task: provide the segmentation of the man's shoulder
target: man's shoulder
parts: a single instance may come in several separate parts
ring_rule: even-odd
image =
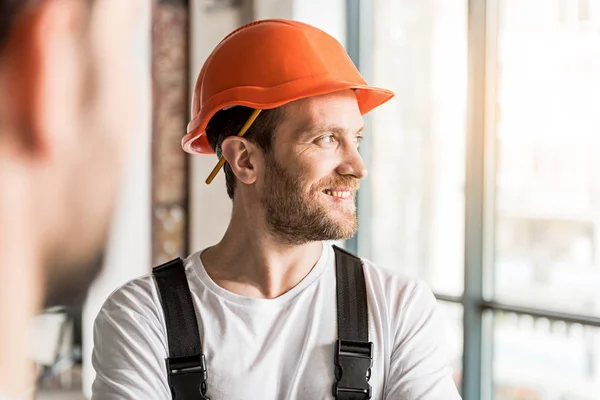
[[[112,292],[108,297],[101,309],[101,313],[109,313],[128,312],[142,315],[148,317],[153,317],[159,320],[162,320],[160,297],[153,274],[150,272],[146,274],[130,280],[123,284]],[[188,275],[192,265],[192,255],[183,261]]]
[[[105,303],[105,307],[125,305],[152,298],[156,290],[153,275],[150,273],[137,277],[128,281],[117,288],[112,292]]]
[[[345,252],[361,260],[367,285],[374,284],[387,286],[392,285],[396,288],[400,289],[403,288],[411,288],[418,284],[419,281],[400,271],[383,268],[372,261],[358,254],[342,249]]]
[[[388,304],[394,304],[402,308],[412,302],[424,302],[428,303],[435,300],[431,291],[426,283],[401,271],[396,271],[380,267],[368,259],[361,257],[367,286],[371,288],[372,295],[376,297],[381,297]]]
[[[360,258],[363,264],[363,268],[366,279],[373,281],[385,286],[392,286],[396,289],[402,290],[407,289],[411,290],[420,284],[420,280],[412,277],[404,272],[381,267],[370,260],[360,256]]]
[[[370,298],[373,306],[371,309],[379,315],[378,321],[387,321],[388,326],[394,333],[403,327],[414,327],[422,323],[420,318],[431,315],[436,312],[437,305],[436,300],[431,290],[425,282],[410,276],[400,271],[395,271],[379,267],[369,260],[362,259],[365,278]]]
[[[157,311],[158,299],[154,279],[151,273],[144,275],[130,280],[115,289],[106,299],[99,312],[97,320],[103,319],[124,318],[140,318],[146,320],[153,317],[160,319]]]

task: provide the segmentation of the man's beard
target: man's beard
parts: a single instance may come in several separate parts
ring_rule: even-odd
[[[55,264],[46,269],[45,299],[44,308],[57,306],[80,307],[85,301],[89,287],[102,269],[104,262],[104,251],[99,251],[83,265]]]
[[[336,214],[340,214],[339,210],[343,210],[343,216],[335,218],[332,215],[333,209],[336,205],[333,201],[330,209],[317,199],[323,194],[323,189],[341,187],[358,189],[358,180],[352,177],[344,176],[319,181],[312,185],[308,194],[303,191],[303,177],[290,174],[285,168],[276,161],[272,155],[268,155],[266,160],[265,187],[261,200],[266,214],[267,227],[272,234],[285,244],[297,245],[315,241],[348,239],[356,233],[358,227],[356,208],[344,210],[344,206],[339,206]]]

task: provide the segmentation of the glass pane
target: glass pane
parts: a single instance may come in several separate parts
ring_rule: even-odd
[[[399,270],[426,280],[435,292],[460,296],[463,287],[465,138],[467,33],[467,0],[380,0],[374,3],[374,44],[372,62],[374,85],[392,89],[397,96],[372,114],[372,163],[370,170],[372,197],[367,219],[361,219],[361,225],[369,223],[371,258],[382,267]]]
[[[494,321],[494,384],[495,400],[597,400],[600,392],[600,329],[581,325],[568,325],[563,322],[551,323],[545,319],[535,320],[531,317],[512,314],[498,314]]]
[[[500,0],[496,61],[496,85],[497,89],[495,131],[498,152],[496,186],[496,237],[495,290],[498,299],[528,306],[558,309],[570,312],[600,315],[600,196],[600,44],[600,0],[577,1],[539,0]]]
[[[456,385],[459,390],[461,389],[462,377],[463,342],[463,310],[461,304],[439,301],[438,303],[440,312],[442,315],[445,323],[446,331],[446,347],[448,352],[449,364],[453,371],[453,378]]]

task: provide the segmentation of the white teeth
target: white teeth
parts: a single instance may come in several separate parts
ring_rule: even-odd
[[[323,191],[325,192],[325,194],[335,197],[345,198],[349,198],[351,194],[351,192],[347,191],[332,191],[327,189],[327,190]]]

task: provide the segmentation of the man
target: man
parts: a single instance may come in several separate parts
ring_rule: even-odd
[[[229,399],[325,399],[341,387],[337,399],[368,398],[368,391],[351,394],[340,383],[347,371],[335,372],[335,345],[340,324],[336,297],[336,261],[342,253],[324,241],[350,238],[358,229],[354,199],[360,182],[367,172],[358,150],[363,128],[363,114],[393,97],[390,91],[367,86],[339,43],[327,34],[307,24],[283,20],[266,20],[240,27],[221,42],[205,62],[196,85],[188,133],[183,140],[183,148],[190,153],[209,153],[213,151],[224,157],[227,191],[233,202],[230,225],[219,244],[189,256],[181,270],[191,293],[192,310],[182,318],[183,308],[171,307],[169,314],[181,317],[184,325],[196,316],[204,361],[181,369],[173,367],[172,340],[194,345],[197,341],[167,328],[166,295],[184,296],[185,290],[160,284],[162,267],[154,275],[136,279],[117,290],[104,305],[96,320],[93,361],[97,374],[93,387],[93,399],[169,399],[180,386],[175,380],[194,370],[201,379],[191,383],[192,398]],[[373,399],[458,399],[441,342],[443,332],[432,293],[421,283],[381,270],[367,260],[357,259],[366,286],[365,303],[368,307],[368,339],[372,343],[372,367],[355,376],[366,389],[367,375]],[[345,298],[359,308],[363,295],[357,291]],[[208,181],[222,165],[220,161]]]
[[[140,49],[148,48],[150,34],[139,35],[140,22],[149,16],[150,0],[0,0],[0,331],[0,399],[32,398],[35,384],[35,371],[28,359],[30,317],[39,313],[45,307],[80,302],[99,268],[102,249],[105,243],[124,157],[140,119],[149,117],[149,101],[140,97],[149,92],[150,82],[147,61]]]

